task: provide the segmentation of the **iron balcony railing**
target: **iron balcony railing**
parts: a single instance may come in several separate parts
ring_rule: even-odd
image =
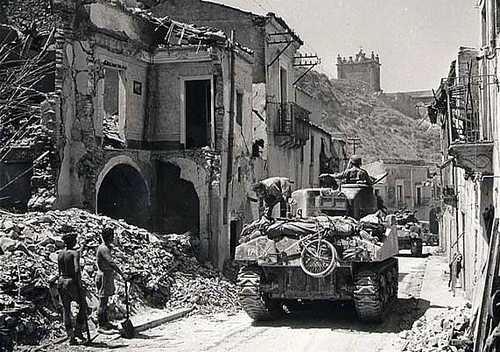
[[[287,103],[283,103],[275,104],[277,108],[277,115],[276,124],[274,129],[275,135],[282,136],[292,137],[301,144],[305,144],[310,135],[310,129],[309,118],[310,112],[292,101]]]

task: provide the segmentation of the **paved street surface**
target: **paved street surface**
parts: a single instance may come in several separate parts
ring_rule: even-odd
[[[352,305],[330,304],[317,304],[309,306],[301,312],[288,315],[281,320],[270,323],[256,324],[243,312],[231,316],[221,315],[207,317],[193,316],[176,321],[146,332],[138,338],[131,340],[111,340],[107,337],[98,337],[97,341],[101,347],[112,348],[119,351],[173,351],[177,352],[212,351],[264,352],[269,351],[350,351],[355,352],[400,351],[402,343],[399,337],[400,332],[411,328],[412,323],[427,311],[436,312],[449,306],[459,305],[462,301],[461,297],[452,298],[447,290],[444,272],[446,265],[445,258],[438,256],[425,256],[421,258],[412,258],[403,251],[399,258],[400,274],[400,283],[399,298],[385,322],[378,325],[369,325],[358,322]]]

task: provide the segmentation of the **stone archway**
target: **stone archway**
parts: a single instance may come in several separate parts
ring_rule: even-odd
[[[149,223],[149,190],[140,170],[136,164],[129,157],[118,157],[109,161],[99,176],[96,185],[96,212],[117,219],[123,219],[129,223],[140,226],[147,226]]]
[[[189,233],[194,247],[198,255],[203,258],[208,255],[209,209],[208,181],[205,169],[193,160],[179,157],[159,160],[157,167],[157,184],[155,195],[157,200],[155,217],[158,231],[165,233]]]
[[[158,168],[159,177],[157,191],[159,195],[158,213],[160,222],[161,231],[169,233],[183,233],[190,232],[192,236],[198,237],[200,230],[200,205],[199,197],[192,182],[181,178],[181,169],[175,164],[168,162],[160,162]]]

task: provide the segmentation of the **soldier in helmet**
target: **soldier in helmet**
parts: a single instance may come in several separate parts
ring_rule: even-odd
[[[319,175],[320,179],[330,177],[337,179],[344,179],[346,184],[366,184],[370,185],[372,181],[366,170],[361,168],[362,162],[361,156],[352,155],[349,161],[347,168],[343,172],[334,174],[325,174]]]

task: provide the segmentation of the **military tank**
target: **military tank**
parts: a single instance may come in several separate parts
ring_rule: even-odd
[[[412,256],[417,257],[421,257],[423,253],[423,246],[424,236],[422,228],[419,221],[416,217],[414,211],[404,210],[400,210],[395,213],[396,217],[398,233],[398,248],[406,250],[409,249]]]
[[[289,218],[279,218],[272,221],[263,218],[245,227],[235,253],[235,260],[242,265],[238,277],[239,297],[242,307],[250,317],[257,321],[274,319],[282,314],[284,306],[289,308],[306,301],[353,301],[359,319],[368,322],[379,322],[383,320],[390,303],[397,298],[398,286],[398,263],[395,257],[398,253],[396,221],[394,216],[389,216],[384,220],[377,214],[376,199],[372,186],[360,184],[345,184],[334,190],[330,188],[308,188],[293,192]]]

